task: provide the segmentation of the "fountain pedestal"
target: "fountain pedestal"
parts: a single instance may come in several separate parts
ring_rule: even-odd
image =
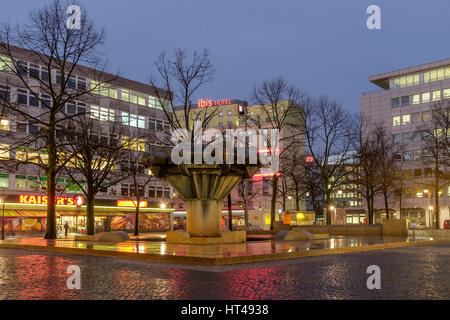
[[[224,199],[242,179],[250,178],[258,170],[258,165],[240,164],[184,164],[176,165],[171,162],[169,156],[163,152],[150,152],[143,159],[144,167],[150,168],[155,176],[160,179],[169,182],[187,202],[186,231],[168,231],[167,236],[167,242],[172,243],[233,243],[246,241],[246,231],[222,231],[222,207]]]

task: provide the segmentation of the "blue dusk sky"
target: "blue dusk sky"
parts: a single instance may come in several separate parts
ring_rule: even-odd
[[[326,94],[340,102],[344,107],[354,112],[359,112],[360,94],[378,89],[367,80],[371,75],[450,57],[450,41],[448,36],[450,28],[450,0],[420,0],[285,0],[273,1],[251,0],[127,0],[84,0],[83,3],[98,26],[105,26],[107,33],[106,43],[103,49],[112,71],[119,70],[121,76],[147,83],[159,52],[169,52],[178,47],[193,51],[208,47],[217,71],[213,82],[204,87],[196,98],[222,99],[229,98],[248,100],[253,87],[265,79],[281,76],[304,91],[313,95]],[[25,19],[29,9],[38,7],[48,1],[42,0],[1,1],[0,21],[21,22]],[[374,4],[381,7],[381,30],[368,30],[366,26],[367,7]]]

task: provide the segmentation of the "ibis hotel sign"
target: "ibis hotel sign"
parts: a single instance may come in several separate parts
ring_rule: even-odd
[[[48,204],[48,196],[44,195],[38,195],[23,194],[19,195],[19,203],[24,204]],[[69,197],[59,196],[55,197],[55,204],[58,205],[75,205],[79,207],[83,205],[85,201],[84,200],[83,196],[79,195],[78,195],[74,197]]]
[[[210,99],[206,98],[207,99],[198,99],[198,103],[197,104],[198,108],[202,108],[216,106],[232,105],[231,99],[227,99],[217,100],[214,101]]]

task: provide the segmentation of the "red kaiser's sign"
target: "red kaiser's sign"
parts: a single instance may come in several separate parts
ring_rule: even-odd
[[[23,194],[19,195],[19,203],[24,204],[48,204],[48,196],[42,195],[32,195]],[[80,195],[78,195],[74,197],[67,197],[59,196],[55,197],[55,201],[56,205],[72,205],[81,206],[85,203],[84,198]]]

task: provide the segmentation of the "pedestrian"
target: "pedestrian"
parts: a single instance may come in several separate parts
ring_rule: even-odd
[[[68,235],[69,225],[67,221],[66,221],[64,225],[65,232],[65,236],[67,236]]]

